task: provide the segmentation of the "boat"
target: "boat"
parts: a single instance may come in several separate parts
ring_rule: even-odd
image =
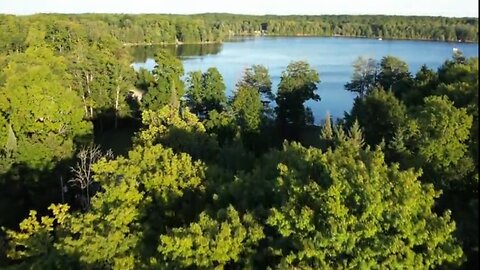
[[[455,47],[451,50],[454,52],[458,52],[458,48]]]
[[[378,38],[379,41],[383,40],[381,39],[383,38]]]

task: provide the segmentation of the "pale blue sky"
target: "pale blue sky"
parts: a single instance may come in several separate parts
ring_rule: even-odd
[[[478,17],[478,0],[347,0],[222,0],[129,0],[50,0],[0,0],[0,13],[17,14],[51,13],[165,13],[186,14],[212,12],[224,12],[240,14],[276,14],[280,15],[289,14],[307,14],[311,15],[332,14],[376,14],[399,15],[425,15],[459,17]]]

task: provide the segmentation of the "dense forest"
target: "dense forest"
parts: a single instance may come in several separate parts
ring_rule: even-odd
[[[222,41],[230,35],[348,35],[374,37],[477,41],[478,19],[370,16],[250,16],[211,14],[190,16],[144,15],[39,15],[20,17],[2,15],[0,21],[0,267],[7,269],[381,269],[399,268],[418,269],[478,269],[478,58],[466,58],[458,50],[435,71],[424,66],[413,75],[404,61],[392,56],[375,59],[358,58],[353,64],[351,81],[344,88],[357,94],[353,107],[343,118],[334,121],[327,114],[321,126],[315,126],[311,110],[303,104],[310,100],[322,101],[316,90],[322,76],[305,61],[292,61],[283,71],[276,91],[272,91],[272,82],[267,67],[253,63],[237,83],[233,96],[228,99],[222,75],[215,67],[185,74],[181,61],[168,51],[155,47],[155,69],[135,71],[130,65],[133,57],[125,43],[207,42]]]
[[[459,18],[404,16],[272,16],[257,16],[222,14],[178,15],[139,15],[91,14],[77,15],[40,14],[27,16],[0,15],[0,51],[23,51],[28,45],[31,29],[37,29],[46,34],[42,37],[58,51],[69,51],[83,40],[95,40],[105,36],[110,36],[122,43],[129,44],[199,43],[221,42],[234,36],[268,35],[273,36],[339,36],[396,39],[417,39],[428,40],[478,42],[478,18]]]

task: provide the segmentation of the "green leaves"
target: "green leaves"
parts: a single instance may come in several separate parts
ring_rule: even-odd
[[[155,56],[156,65],[152,73],[153,73],[155,80],[152,86],[148,88],[147,93],[142,97],[141,105],[143,109],[158,110],[168,104],[172,104],[172,101],[175,102],[184,94],[184,85],[181,77],[184,73],[183,66],[179,59],[165,51],[159,51]]]
[[[239,125],[243,131],[248,132],[259,132],[260,126],[262,121],[263,105],[260,98],[260,95],[257,89],[240,86],[236,91],[232,103],[232,109],[237,119]]]
[[[193,266],[210,269],[223,269],[226,264],[237,263],[242,264],[241,258],[254,252],[254,248],[264,236],[261,226],[255,222],[252,216],[248,214],[242,216],[231,206],[226,209],[218,211],[216,218],[211,218],[204,212],[200,214],[198,222],[192,223],[187,228],[174,228],[170,234],[161,236],[158,251],[164,255],[165,259],[174,261],[181,268]]]
[[[65,252],[71,256],[78,257],[81,262],[92,265],[106,263],[116,269],[134,269],[138,259],[143,255],[138,252],[144,244],[142,240],[143,234],[149,232],[150,227],[156,227],[162,224],[150,224],[141,222],[149,219],[158,220],[151,216],[151,209],[161,209],[166,210],[169,205],[173,204],[187,192],[203,191],[204,165],[200,162],[193,162],[189,156],[185,154],[175,155],[171,149],[166,149],[159,145],[143,147],[139,146],[130,151],[128,159],[121,157],[111,161],[102,160],[94,166],[95,178],[102,186],[105,191],[92,198],[92,206],[89,212],[76,214],[68,223],[68,234],[60,240],[56,248]],[[164,226],[168,224],[169,220],[160,220]],[[164,218],[169,216],[164,213],[156,213]]]
[[[360,126],[366,130],[365,137],[366,142],[370,145],[373,146],[380,144],[383,140],[388,144],[399,130],[406,125],[407,117],[406,112],[407,114],[406,106],[399,100],[395,97],[391,91],[387,91],[375,88],[365,97],[356,99],[350,114],[346,117],[351,126],[355,119],[359,121]]]
[[[91,131],[91,124],[83,120],[84,113],[81,104],[80,98],[69,88],[70,78],[67,73],[63,58],[55,56],[48,48],[29,48],[24,54],[19,54],[11,57],[8,67],[4,71],[7,80],[1,91],[0,98],[1,107],[0,112],[10,124],[17,142],[16,162],[24,163],[33,168],[47,168],[52,166],[55,161],[69,157],[74,149],[74,142],[77,138],[89,135]]]
[[[309,64],[302,61],[290,63],[282,74],[280,83],[278,87],[278,93],[276,99],[278,106],[276,109],[277,113],[277,121],[284,138],[294,140],[298,139],[300,130],[308,124],[311,117],[309,114],[310,111],[304,108],[303,103],[311,99],[319,102],[320,98],[316,93],[317,85],[320,81],[318,72],[311,68]]]
[[[458,109],[454,107],[452,102],[445,97],[429,97],[425,99],[425,107],[421,109],[418,115],[418,123],[420,131],[419,144],[419,154],[428,162],[432,162],[439,166],[444,167],[448,166],[452,163],[454,164],[465,154],[467,147],[464,143],[468,138],[471,125],[472,125],[472,117],[468,115],[465,109]]]
[[[347,143],[334,150],[323,154],[315,148],[306,149],[295,144],[286,147],[279,157],[284,161],[279,165],[276,185],[280,193],[276,197],[288,194],[278,205],[274,204],[266,223],[279,232],[281,238],[268,238],[279,253],[282,267],[347,268],[368,265],[381,268],[398,267],[423,267],[428,268],[448,262],[457,262],[461,257],[462,253],[451,234],[455,227],[448,214],[439,217],[431,211],[434,204],[434,198],[439,195],[429,186],[424,186],[417,179],[419,174],[412,171],[399,171],[397,166],[387,167],[379,150],[374,151],[364,150],[356,151]],[[427,246],[428,253],[418,248]],[[416,258],[409,260],[402,256]],[[294,160],[290,156],[298,156]],[[429,237],[435,235],[434,239]]]
[[[370,58],[366,59],[362,57],[358,57],[353,64],[354,73],[353,73],[351,82],[347,83],[345,86],[346,90],[358,93],[359,97],[362,98],[376,85],[378,77],[378,66],[375,60]]]
[[[221,75],[216,68],[210,68],[204,73],[200,73],[202,71],[190,72],[187,80],[188,86],[186,95],[187,99],[187,104],[196,115],[201,118],[206,118],[211,111],[216,110],[217,112],[221,112],[226,102],[226,97],[225,92],[226,88]]]
[[[62,226],[69,217],[68,213],[69,205],[52,205],[48,209],[53,212],[53,217],[45,216],[38,220],[36,211],[30,210],[29,217],[20,223],[20,231],[16,232],[11,230],[7,230],[7,237],[9,240],[9,244],[10,248],[7,254],[8,257],[12,259],[22,259],[42,256],[43,255],[47,255],[52,249],[54,239],[53,236],[54,226]]]
[[[238,89],[245,88],[249,88],[257,90],[261,94],[264,99],[269,100],[273,100],[274,96],[271,89],[272,85],[271,79],[268,70],[265,66],[261,65],[254,65],[245,69],[244,74],[241,80],[236,85]]]
[[[298,62],[293,62],[288,65],[286,70],[282,73],[281,80],[279,87],[277,101],[282,99],[289,93],[295,93],[294,97],[298,97],[295,101],[304,103],[303,102],[310,99],[316,100],[320,100],[319,96],[315,92],[317,89],[317,85],[320,81],[319,77],[318,72],[311,68],[307,62],[301,61],[296,61]]]
[[[332,124],[329,115],[321,134],[323,150],[286,141],[281,150],[271,148],[277,132],[269,122],[268,108],[263,103],[273,99],[268,71],[263,65],[247,68],[230,104],[226,107],[225,86],[218,69],[191,73],[188,82],[189,105],[199,118],[178,102],[183,90],[181,61],[163,51],[156,55],[157,66],[153,72],[139,71],[137,86],[147,91],[143,100],[142,127],[136,135],[134,146],[126,157],[119,156],[113,160],[101,159],[93,166],[94,180],[100,187],[93,195],[90,208],[68,213],[66,205],[52,206],[53,216],[37,217],[35,210],[21,223],[19,232],[6,230],[10,246],[8,256],[25,267],[44,269],[66,268],[151,269],[191,268],[208,269],[339,269],[440,268],[461,263],[464,254],[455,238],[456,226],[438,188],[451,192],[460,181],[478,181],[469,151],[478,141],[477,130],[471,127],[478,119],[473,100],[478,99],[477,61],[456,56],[436,73],[424,67],[413,79],[402,61],[392,57],[383,58],[379,75],[372,60],[358,60],[350,90],[366,94],[358,99],[348,119],[348,127]],[[25,43],[31,47],[23,53],[9,55],[0,77],[0,171],[6,171],[14,161],[36,169],[50,169],[59,160],[71,156],[76,141],[91,132],[91,125],[83,120],[84,115],[91,117],[114,109],[116,117],[128,115],[129,111],[124,100],[132,73],[125,60],[124,52],[100,36],[110,23],[101,32],[90,31],[88,42],[72,34],[76,23],[52,25],[47,30],[31,28]],[[291,62],[282,75],[277,98],[277,122],[284,138],[296,140],[311,122],[311,111],[303,106],[305,101],[321,99],[316,93],[319,75],[307,62]],[[215,32],[203,32],[192,23],[183,22],[176,26],[162,20],[162,35],[175,29],[167,40],[218,40],[226,29],[223,23],[215,22]],[[144,31],[134,17],[121,18],[123,37],[141,42],[146,34],[153,35],[152,28]],[[70,55],[69,73],[64,59],[43,46],[52,44],[58,53]],[[459,223],[461,236],[476,231],[465,225],[465,219]],[[381,83],[393,91],[373,88],[378,74]],[[392,35],[390,27],[382,26],[381,34]],[[347,31],[337,25],[331,25],[335,33]],[[238,24],[246,32],[253,30],[245,24]],[[478,208],[478,202],[471,200],[470,209]],[[269,22],[262,26],[262,31],[273,26]],[[468,246],[479,244],[472,240]]]
[[[205,128],[198,118],[186,109],[182,108],[176,108],[172,106],[167,106],[157,111],[143,111],[143,123],[145,126],[137,135],[137,143],[144,145],[152,145],[160,143],[174,149],[175,151],[187,153],[195,159],[203,158],[201,159],[211,160],[216,158],[216,154],[219,150],[218,144],[215,137],[205,132]]]

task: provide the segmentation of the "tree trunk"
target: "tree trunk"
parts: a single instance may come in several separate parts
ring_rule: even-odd
[[[82,99],[84,104],[85,114],[86,117],[90,116],[89,115],[88,108],[85,97],[86,96],[82,95]]]
[[[90,84],[93,80],[93,76],[94,75],[86,73],[88,74],[86,74],[86,78],[87,92],[89,97],[91,98],[92,95],[91,94]],[[90,118],[94,119],[93,118],[93,108],[90,104]]]
[[[119,100],[119,96],[120,88],[117,84],[116,92],[115,109],[115,121],[114,128],[117,129],[118,125],[118,112]]]

